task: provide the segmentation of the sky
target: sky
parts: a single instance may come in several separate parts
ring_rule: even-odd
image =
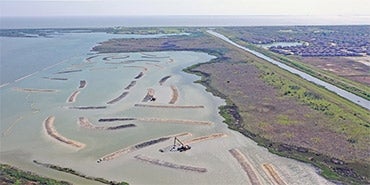
[[[130,16],[153,15],[338,15],[345,16],[349,15],[353,16],[362,15],[370,16],[370,0],[0,0],[0,15],[4,17],[24,16],[28,17],[33,16],[41,17],[60,16]]]

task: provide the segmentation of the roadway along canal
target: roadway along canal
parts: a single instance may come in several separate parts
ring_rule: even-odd
[[[207,32],[212,35],[217,37],[239,48],[251,53],[256,56],[267,61],[276,65],[294,74],[296,74],[305,79],[318,85],[320,85],[331,91],[348,100],[369,110],[370,110],[370,101],[344,90],[333,85],[323,81],[310,75],[286,65],[271,58],[260,53],[242,46],[230,40],[230,39],[223,35],[219,33],[209,30]]]

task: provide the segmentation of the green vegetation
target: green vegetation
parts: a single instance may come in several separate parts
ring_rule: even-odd
[[[358,83],[331,73],[314,67],[310,65],[287,57],[280,54],[274,53],[263,48],[247,43],[239,41],[241,44],[246,46],[251,49],[259,52],[269,57],[285,64],[308,74],[340,88],[357,95],[365,99],[370,100],[370,87],[363,84]]]
[[[52,179],[44,177],[39,176],[31,172],[26,172],[21,170],[14,167],[12,167],[6,164],[0,164],[0,184],[12,184],[16,185],[29,184],[33,184],[54,185],[71,185],[71,183],[63,181],[59,181]]]
[[[95,181],[100,182],[104,184],[115,185],[128,185],[128,183],[124,182],[120,182],[110,181],[103,178],[94,177],[88,176],[86,175],[69,168],[66,168],[50,164],[38,162],[39,161],[34,160],[33,162],[38,165],[45,167],[62,172],[63,172],[78,176],[86,179]]]

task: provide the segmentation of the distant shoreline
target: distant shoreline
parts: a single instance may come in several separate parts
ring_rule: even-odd
[[[363,15],[353,16],[332,16],[298,15],[197,15],[179,16],[169,15],[165,16],[155,15],[149,16],[70,16],[38,17],[2,17],[2,29],[24,29],[47,28],[101,28],[121,26],[130,27],[198,27],[221,26],[271,26],[294,25],[370,25],[370,16]]]

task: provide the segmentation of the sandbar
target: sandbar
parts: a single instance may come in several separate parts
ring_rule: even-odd
[[[129,85],[124,88],[125,90],[129,90],[131,88],[135,85],[136,85],[136,81],[131,81]]]
[[[102,118],[97,121],[102,122],[106,122],[125,121],[134,121],[149,122],[166,123],[185,124],[204,125],[211,125],[214,123],[207,121],[199,121],[193,120],[175,119],[156,118],[137,118],[123,117],[121,118]]]
[[[257,174],[256,170],[253,167],[246,157],[245,157],[243,153],[242,153],[237,149],[230,149],[229,151],[232,156],[236,159],[243,169],[249,178],[251,184],[256,185],[260,185],[261,183],[259,179],[256,174]]]
[[[155,62],[157,63],[161,61],[155,60],[125,60],[127,61],[115,62],[104,62],[107,64],[129,64],[139,62]]]
[[[57,90],[51,89],[42,89],[26,88],[14,88],[14,90],[24,92],[34,92],[49,93],[53,93],[57,92]]]
[[[275,183],[273,184],[282,185],[286,185],[285,181],[283,180],[282,179],[278,173],[277,173],[272,164],[270,164],[266,163],[262,165],[263,168],[266,173],[270,179],[271,180]]]
[[[177,88],[175,86],[171,85],[172,95],[172,97],[169,103],[170,104],[175,104],[178,99],[179,95]]]
[[[144,74],[145,73],[141,72],[133,79],[140,79]]]
[[[148,88],[147,91],[147,93],[145,97],[143,98],[142,102],[148,102],[152,100],[153,100],[155,92],[155,90],[151,88]]]
[[[160,85],[162,86],[171,76],[172,75],[168,75],[168,76],[163,77],[159,82]]]
[[[112,104],[116,103],[125,97],[130,93],[128,92],[123,92],[121,95],[114,99],[106,103],[108,104]]]
[[[177,119],[173,119],[155,118],[136,118],[136,120],[146,122],[151,122],[168,123],[185,124],[203,125],[211,125],[214,123],[207,121],[203,121],[189,120]]]
[[[80,84],[78,88],[80,88],[81,89],[86,87],[87,83],[87,81],[85,80],[80,80]]]
[[[125,59],[131,57],[128,55],[124,55],[126,56],[115,57],[117,56],[111,56],[105,57],[101,60],[107,61],[110,61],[112,59]]]
[[[89,129],[106,130],[114,130],[126,128],[132,127],[136,127],[136,125],[134,124],[129,124],[114,126],[107,127],[103,126],[96,126],[91,123],[86,117],[79,117],[78,122],[81,127]]]
[[[170,105],[157,105],[141,104],[136,104],[133,106],[137,107],[154,108],[170,108],[187,109],[193,109],[204,108],[204,106],[202,105],[176,105],[178,106]]]
[[[71,70],[61,71],[54,74],[63,74],[70,73],[79,72],[83,71],[80,69],[76,69],[78,70]]]
[[[72,103],[75,102],[77,97],[80,92],[81,91],[77,90],[73,92],[70,96],[67,101],[68,103]]]
[[[54,127],[55,116],[49,116],[44,122],[45,129],[47,134],[48,135],[57,140],[61,142],[74,147],[81,148],[85,147],[85,144],[81,143],[80,142],[69,139],[59,134]]]
[[[69,79],[67,78],[61,78],[47,77],[41,77],[44,79],[52,80],[56,80],[65,81]]]
[[[70,109],[87,110],[98,109],[105,109],[108,107],[106,106],[72,106],[74,107],[67,107]]]
[[[91,56],[85,59],[87,63],[88,62],[91,62],[91,58],[92,59],[99,56],[100,55],[93,55],[95,56]]]
[[[139,68],[145,70],[143,71],[148,71],[148,68],[141,66],[123,66],[126,68]]]
[[[178,164],[173,163],[165,161],[159,159],[155,159],[151,158],[141,155],[136,155],[134,158],[140,161],[148,163],[159,166],[175,169],[180,170],[190,171],[194,172],[203,173],[207,172],[207,169],[205,168],[191,166]]]
[[[187,140],[182,143],[186,144],[192,144],[205,141],[208,140],[216,139],[217,138],[226,137],[227,135],[223,133],[217,133],[209,135],[205,136],[202,136],[188,140]]]

